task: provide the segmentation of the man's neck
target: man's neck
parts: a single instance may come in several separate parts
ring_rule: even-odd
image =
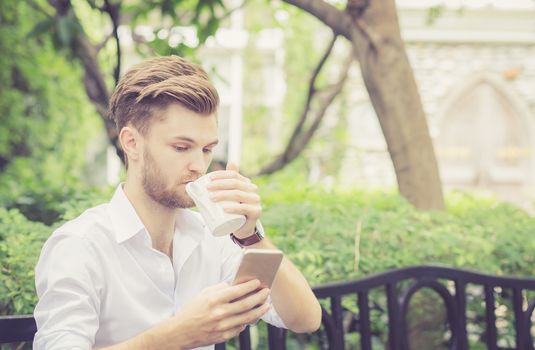
[[[176,215],[176,209],[166,208],[153,200],[143,191],[142,187],[132,183],[127,180],[123,187],[124,193],[135,209],[137,214],[146,228],[151,238],[153,248],[167,255],[172,258],[172,246]]]

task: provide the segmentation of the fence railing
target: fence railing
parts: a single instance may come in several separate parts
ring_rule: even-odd
[[[391,350],[407,350],[416,348],[410,347],[408,317],[411,302],[416,293],[424,289],[434,291],[443,301],[450,336],[444,343],[444,348],[458,350],[469,350],[467,326],[467,285],[471,288],[480,287],[482,291],[481,299],[484,306],[483,324],[477,325],[483,330],[480,341],[484,343],[489,350],[503,350],[507,349],[534,350],[532,332],[532,317],[535,307],[535,293],[529,298],[529,292],[535,292],[535,278],[528,278],[488,275],[469,271],[437,266],[415,266],[385,272],[352,281],[324,285],[315,287],[314,291],[317,297],[327,301],[327,309],[323,307],[322,331],[326,339],[325,348],[338,350],[346,347],[346,335],[348,331],[356,333],[361,350],[372,350],[372,323],[370,317],[372,293],[382,292],[386,300],[386,308],[381,310],[387,314],[387,324],[385,348]],[[502,299],[511,299],[513,314],[514,345],[498,347],[497,318],[497,294]],[[286,339],[288,332],[268,325],[268,340],[270,349],[286,349]],[[343,306],[341,298],[355,296],[357,312],[353,316],[352,325],[347,326],[346,315],[352,312]],[[247,330],[240,335],[240,349],[250,349],[249,335]],[[224,349],[225,345],[219,344],[218,350]]]
[[[483,331],[479,336],[489,350],[517,349],[522,350],[534,350],[532,332],[532,315],[535,308],[535,279],[527,278],[493,276],[457,269],[434,266],[416,266],[389,271],[352,281],[316,286],[313,290],[318,298],[325,301],[323,310],[322,327],[316,339],[321,339],[322,348],[342,350],[346,347],[346,337],[348,333],[358,333],[357,340],[362,350],[371,350],[373,336],[371,314],[372,308],[377,308],[377,298],[383,298],[386,306],[380,310],[387,315],[385,348],[391,350],[410,350],[408,316],[411,303],[418,292],[424,290],[434,292],[444,303],[448,332],[444,345],[447,349],[462,350],[469,350],[467,323],[467,288],[481,290],[481,302],[484,306],[484,318],[479,326]],[[0,343],[7,343],[32,340],[35,332],[35,320],[30,316],[0,316]],[[498,347],[497,315],[497,302],[509,299],[512,309],[514,345]],[[289,331],[267,325],[268,348],[275,350],[285,350]],[[251,350],[251,335],[248,327],[239,337],[239,350]],[[345,308],[342,299],[347,297],[356,299],[354,308]],[[226,349],[226,344],[216,344],[216,350]],[[348,315],[352,318],[347,323]]]

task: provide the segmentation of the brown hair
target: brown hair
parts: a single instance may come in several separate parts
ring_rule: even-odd
[[[132,67],[120,80],[110,99],[109,108],[109,118],[115,122],[118,131],[130,123],[144,135],[150,127],[150,122],[157,112],[162,110],[172,103],[177,103],[194,112],[204,115],[215,113],[219,104],[219,96],[205,71],[199,66],[177,56],[165,56],[147,60]]]

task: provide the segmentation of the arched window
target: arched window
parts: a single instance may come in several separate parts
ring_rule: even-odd
[[[509,89],[505,83],[488,75],[479,75],[456,87],[445,102],[437,117],[439,133],[434,141],[443,184],[447,187],[470,188],[484,188],[500,193],[522,188],[532,182],[532,171],[534,155],[533,140],[533,121],[528,109]]]

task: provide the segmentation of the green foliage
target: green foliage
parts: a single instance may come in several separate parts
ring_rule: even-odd
[[[43,224],[28,221],[18,210],[7,210],[0,207],[0,260],[1,264],[0,283],[0,315],[15,314],[27,314],[33,312],[33,308],[37,300],[34,285],[34,268],[41,248],[44,241],[50,234],[51,228]]]
[[[0,314],[12,314],[31,313],[36,301],[34,285],[34,267],[43,243],[61,218],[67,216],[75,205],[80,204],[81,190],[84,186],[81,179],[85,164],[85,154],[87,143],[102,129],[102,125],[86,95],[82,85],[82,72],[76,64],[72,64],[64,54],[57,51],[57,36],[45,34],[47,27],[35,23],[46,23],[47,17],[28,3],[8,1],[0,3],[0,63],[3,68],[0,72],[0,77],[4,83],[0,87],[0,113],[2,120],[0,131],[0,296]],[[65,30],[68,23],[56,24],[61,27]]]
[[[533,277],[535,264],[533,231],[535,227],[535,219],[523,211],[492,199],[457,193],[447,194],[447,212],[418,212],[394,191],[340,190],[327,191],[321,188],[308,186],[301,177],[283,173],[259,181],[263,194],[263,223],[272,239],[301,270],[312,285],[351,280],[390,269],[423,264],[435,264],[473,270],[489,274]],[[428,345],[419,348],[443,349],[436,344],[444,344],[444,325],[442,301],[436,302],[437,295],[424,290],[413,299],[410,320],[414,333],[411,341]],[[385,348],[387,323],[386,304],[386,297],[383,290],[371,292],[371,304],[381,306],[371,310],[372,332],[382,335],[372,339],[382,344],[378,348]],[[468,317],[475,317],[469,330],[474,345],[484,331],[481,315],[485,315],[481,300],[468,303]],[[514,338],[513,322],[500,322],[498,329],[503,339]],[[343,308],[357,315],[355,295],[342,298]],[[292,342],[299,342],[299,348],[319,340],[316,336],[292,337]],[[358,348],[358,336],[350,333],[345,337],[349,348]],[[481,297],[482,290],[470,290],[470,300]],[[510,299],[500,301],[511,311]],[[323,304],[329,310],[328,303]]]
[[[87,142],[103,127],[84,92],[80,67],[69,60],[75,36],[83,31],[94,42],[101,42],[106,35],[107,18],[97,8],[103,2],[72,0],[74,12],[64,17],[54,17],[49,4],[43,0],[30,2],[0,1],[0,77],[5,84],[0,85],[0,112],[2,123],[0,136],[0,314],[18,314],[31,313],[36,302],[34,283],[34,267],[44,241],[61,222],[73,218],[89,207],[107,201],[113,189],[90,190],[81,181]],[[312,285],[356,278],[393,268],[421,264],[441,264],[495,274],[533,276],[535,242],[531,237],[535,220],[522,211],[490,199],[453,193],[447,196],[447,212],[418,212],[394,191],[332,190],[306,186],[305,163],[301,157],[291,166],[292,173],[285,172],[257,180],[263,192],[264,213],[263,220],[269,234],[303,272]],[[278,3],[268,11],[260,2],[248,5],[247,27],[252,30],[250,43],[254,43],[256,33],[266,26],[277,26],[285,31],[285,69],[288,93],[282,112],[286,125],[293,125],[302,110],[309,76],[322,50],[314,33],[325,35],[319,22],[301,11]],[[146,43],[149,51],[137,50],[150,55],[163,54],[195,55],[195,48],[182,43],[172,46],[167,35],[158,35],[160,30],[179,24],[196,26],[198,45],[208,39],[223,22],[225,8],[220,0],[160,0],[122,3],[123,13],[132,17],[131,27],[145,23],[159,12],[161,25],[154,30],[155,39]],[[257,79],[247,79],[253,83],[245,89],[245,101],[253,101],[245,106],[245,148],[255,152],[246,154],[245,169],[252,170],[265,163],[274,150],[266,150],[264,135],[273,118],[270,108],[254,102],[255,96],[264,92]],[[247,51],[246,76],[256,77],[266,58],[249,47]],[[104,71],[113,72],[115,48],[111,39],[98,56]],[[374,330],[385,326],[384,314],[376,315],[372,311]],[[437,7],[429,13],[429,23],[442,16],[442,9]],[[354,311],[355,300],[344,299],[344,307]],[[303,348],[298,338],[290,340],[290,348]],[[347,137],[342,124],[337,132],[337,139]],[[316,140],[316,147],[325,149],[324,141]],[[292,128],[288,127],[280,137],[287,138]],[[326,79],[325,72],[320,78],[320,86]],[[333,148],[328,154],[342,154]],[[293,19],[286,23],[284,14]],[[111,83],[111,72],[105,80]]]
[[[42,35],[36,37],[30,35],[36,24],[45,15],[23,2],[1,2],[0,9],[2,20],[0,26],[0,63],[3,68],[0,72],[0,77],[5,83],[0,88],[0,113],[2,120],[0,131],[0,205],[9,208],[18,208],[30,219],[51,223],[57,220],[58,216],[52,207],[72,195],[81,184],[80,180],[85,164],[85,151],[88,141],[102,129],[102,125],[90,103],[80,82],[82,75],[78,66],[70,63],[65,56],[55,50],[52,36]]]
[[[447,212],[418,212],[394,191],[375,190],[331,191],[306,185],[303,173],[281,172],[276,175],[255,180],[261,188],[264,208],[263,221],[268,233],[277,244],[303,272],[312,285],[357,278],[388,269],[419,264],[439,264],[470,269],[493,274],[520,275],[533,276],[534,257],[531,253],[535,247],[531,234],[535,226],[535,220],[522,211],[490,199],[455,193],[447,195]],[[8,296],[2,298],[1,313],[30,313],[35,303],[33,280],[33,268],[43,242],[60,222],[73,218],[87,208],[108,200],[114,188],[104,190],[79,192],[67,200],[50,205],[59,213],[60,221],[50,226],[29,221],[16,210],[0,209],[0,260],[3,264],[0,279],[0,294]],[[302,348],[318,341],[316,335],[291,337],[288,348]],[[385,314],[372,310],[373,329],[378,332],[384,331],[386,324]],[[355,297],[343,299],[346,309],[355,311]],[[372,295],[371,299],[386,307],[384,296]],[[360,225],[360,246],[355,247],[355,236]],[[349,334],[346,340],[352,344],[359,339],[353,334]],[[359,257],[358,271],[355,267],[355,256]]]
[[[325,49],[331,35],[324,25],[312,16],[292,6],[282,3],[270,4],[255,2],[248,4],[245,10],[245,26],[249,33],[248,45],[245,49],[244,80],[244,109],[243,156],[242,167],[251,173],[255,173],[270,162],[286,145],[303,110],[312,73]],[[273,55],[257,47],[258,42],[266,33],[262,31],[267,28],[283,31],[284,74],[286,87],[282,109],[274,108],[265,102],[265,96],[271,86],[258,77],[269,76],[280,52]],[[324,87],[325,74],[321,74],[317,87]],[[276,136],[276,142],[270,140]]]
[[[56,202],[52,199],[49,206],[55,210],[60,220],[50,226],[37,222],[30,221],[20,212],[16,209],[8,210],[0,206],[0,315],[32,313],[37,300],[34,285],[34,268],[43,244],[53,231],[57,227],[64,221],[74,218],[86,209],[108,201],[114,188],[96,190],[76,193],[67,200]]]
[[[443,14],[445,9],[445,6],[441,4],[442,5],[439,5],[431,6],[428,10],[425,23],[429,26],[433,25]]]
[[[453,193],[447,197],[448,207],[447,212],[421,212],[416,210],[395,192],[354,190],[349,192],[337,190],[330,192],[305,185],[303,181],[286,178],[287,185],[281,186],[281,182],[263,187],[264,222],[274,240],[301,269],[312,285],[329,282],[352,279],[394,268],[422,264],[440,264],[454,267],[471,269],[492,274],[534,276],[535,257],[532,253],[535,248],[535,240],[531,237],[535,227],[535,219],[519,209],[488,199]],[[358,234],[360,242],[359,246],[354,245]],[[358,257],[358,270],[355,262]]]
[[[99,204],[107,202],[110,200],[116,188],[111,186],[110,187],[96,188],[90,191],[77,192],[75,195],[68,200],[61,203],[58,203],[56,209],[60,213],[61,221],[71,220],[79,216],[84,211]]]
[[[196,60],[196,49],[205,43],[207,39],[215,34],[218,28],[224,25],[224,20],[228,11],[222,0],[202,0],[198,1],[186,0],[160,0],[158,1],[146,1],[135,3],[124,1],[120,2],[123,11],[123,15],[131,17],[130,25],[133,30],[138,25],[145,25],[149,23],[154,29],[155,37],[141,44],[136,44],[135,48],[138,54],[143,56],[166,55],[179,55]],[[195,44],[186,42],[170,43],[170,40],[174,26],[190,26],[194,28],[197,40]]]

